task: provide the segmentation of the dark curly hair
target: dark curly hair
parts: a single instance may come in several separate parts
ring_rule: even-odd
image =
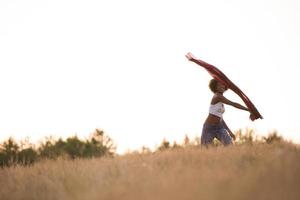
[[[216,79],[211,79],[209,83],[209,87],[212,92],[215,93],[217,92],[217,88],[218,82]]]

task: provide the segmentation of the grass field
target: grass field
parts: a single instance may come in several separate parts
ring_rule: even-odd
[[[190,200],[232,199],[251,200],[255,199],[262,200],[300,200],[300,148],[289,144],[276,144],[239,145],[226,148],[222,147],[206,148],[195,147],[151,153],[139,154],[130,154],[111,158],[67,160],[62,159],[42,161],[30,167],[23,167],[19,166],[0,169],[0,200],[7,200],[88,200]]]

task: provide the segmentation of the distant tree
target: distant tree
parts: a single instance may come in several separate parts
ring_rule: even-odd
[[[46,158],[47,159],[55,159],[61,157],[73,159],[78,158],[86,158],[106,156],[113,156],[116,150],[116,146],[111,138],[105,134],[103,130],[96,129],[92,134],[88,140],[80,140],[77,136],[73,136],[68,138],[64,140],[60,137],[57,141],[52,137],[48,137],[44,142],[40,143],[39,147],[36,149],[34,145],[30,144],[28,139],[20,142],[20,146],[12,137],[5,141],[0,145],[0,167],[11,166],[17,164],[24,165],[30,165],[38,160]]]
[[[277,131],[274,131],[270,133],[269,134],[267,137],[263,137],[263,140],[268,144],[282,142],[284,141],[283,137],[279,135]]]
[[[65,148],[64,148],[67,155],[72,159],[79,158],[79,157],[83,157],[84,147],[85,149],[85,143],[83,141],[79,140],[77,136],[72,136],[74,137],[67,138],[66,142],[65,143]]]
[[[248,128],[243,131],[241,130],[243,129],[239,129],[239,130],[235,132],[236,140],[237,143],[240,144],[247,144],[251,145],[256,141],[258,140],[256,134],[255,136],[255,131],[252,129],[248,129]]]
[[[89,141],[87,141],[85,150],[85,154],[90,157],[113,156],[115,154],[116,148],[116,147],[112,139],[104,133],[104,131],[100,129],[96,129],[92,134]]]
[[[18,156],[19,146],[15,141],[14,139],[10,137],[10,138],[1,145],[1,152],[2,162],[2,166],[10,166],[16,164],[18,161]]]
[[[86,158],[106,156],[114,156],[116,148],[111,138],[104,134],[104,131],[100,130],[101,129],[96,129],[88,140],[84,141],[79,139],[76,135],[68,138],[64,142],[61,138],[57,141],[53,140],[53,138],[48,138],[45,142],[41,144],[39,150],[41,158],[42,157],[53,159],[63,156],[63,157],[67,156],[67,157],[72,159],[79,158]]]
[[[14,139],[10,137],[8,140],[3,142],[4,143],[0,145],[0,167],[10,166],[18,164],[23,165],[29,165],[33,163],[37,160],[37,152],[30,145],[25,142],[22,142],[21,148],[20,146]]]
[[[164,138],[161,144],[157,149],[157,150],[161,151],[166,150],[170,148],[170,142],[165,139],[167,138]]]
[[[2,167],[2,168],[6,166],[7,166],[7,158],[4,152],[0,151],[0,167]]]
[[[38,156],[36,149],[35,151],[32,147],[28,147],[30,148],[22,149],[18,154],[18,164],[25,165],[25,166],[28,165],[32,165],[36,160],[37,162]]]
[[[42,158],[54,159],[58,157],[66,155],[65,154],[65,150],[66,142],[61,139],[61,138],[57,141],[55,141],[55,139],[51,137],[45,139],[47,140],[43,143],[41,143],[39,149],[38,147],[39,156]]]

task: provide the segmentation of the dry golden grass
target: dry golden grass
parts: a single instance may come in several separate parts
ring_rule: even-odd
[[[300,151],[297,147],[285,144],[270,145],[263,144],[250,146],[240,146],[209,148],[189,148],[145,154],[134,154],[121,156],[111,159],[107,158],[69,161],[68,160],[46,161],[40,162],[31,167],[15,167],[0,169],[0,200],[7,200],[91,200],[190,200],[233,199],[246,200],[250,199],[267,200],[296,200],[300,199]]]

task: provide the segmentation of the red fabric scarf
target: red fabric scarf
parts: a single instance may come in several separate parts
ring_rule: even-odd
[[[216,67],[201,60],[197,59],[190,53],[189,52],[186,56],[190,61],[194,62],[199,65],[206,69],[211,76],[215,79],[219,81],[223,84],[228,88],[235,92],[244,102],[249,110],[251,114],[250,115],[250,119],[253,121],[259,118],[263,119],[263,118],[254,105],[246,95],[223,73],[217,68]]]

